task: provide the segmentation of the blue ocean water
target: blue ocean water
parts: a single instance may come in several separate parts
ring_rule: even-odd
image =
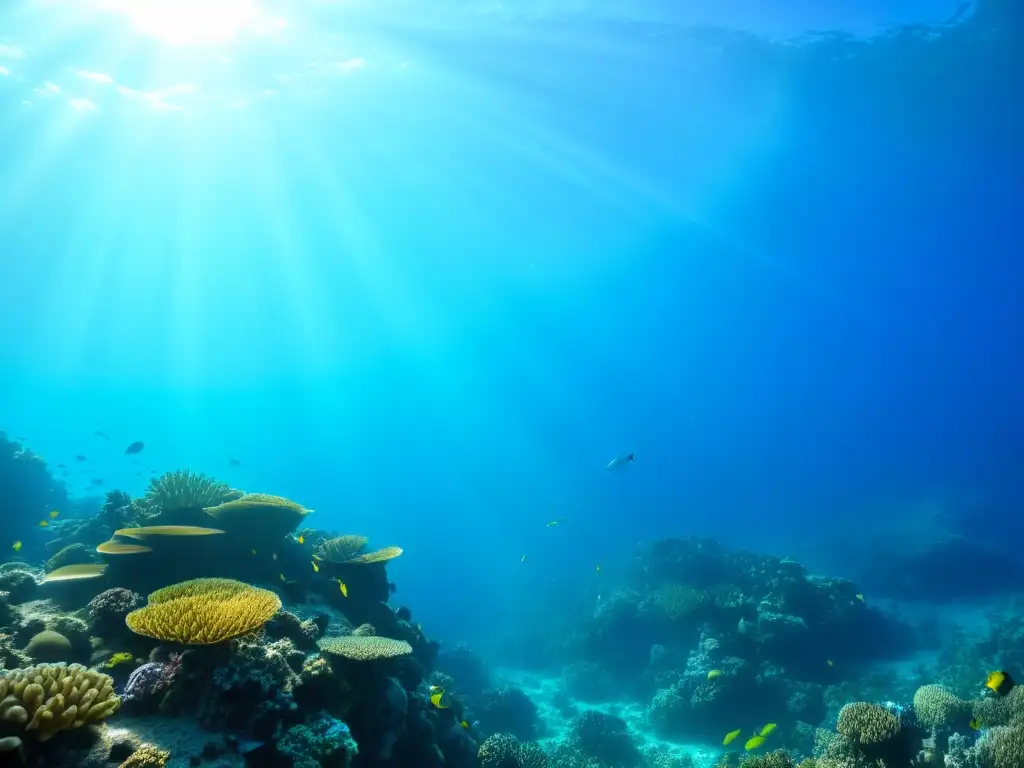
[[[1020,95],[1022,11],[1013,0],[980,2],[708,3],[471,2],[225,3],[17,0],[0,11],[0,427],[54,464],[65,463],[70,497],[99,500],[110,487],[141,495],[153,473],[189,466],[244,489],[282,494],[314,509],[316,526],[355,532],[406,551],[388,567],[401,597],[443,642],[466,640],[499,653],[513,631],[572,602],[593,602],[641,541],[667,536],[710,536],[731,547],[796,557],[814,569],[857,578],[874,568],[879,593],[895,578],[884,564],[937,536],[954,536],[964,555],[949,578],[954,585],[995,561],[1015,576],[1024,435],[1020,250],[1024,217],[1024,116]],[[40,558],[47,535],[31,518],[9,536]],[[637,464],[620,473],[604,472],[608,460],[635,451]],[[123,452],[136,439],[147,447],[135,457]],[[924,596],[941,602],[948,583]]]

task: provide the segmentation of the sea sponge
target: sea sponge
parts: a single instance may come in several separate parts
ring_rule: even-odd
[[[44,630],[31,638],[24,651],[35,662],[56,662],[67,661],[71,658],[73,650],[71,641],[61,633],[49,630]]]
[[[113,679],[108,675],[94,671],[77,664],[43,664],[23,669],[0,672],[0,720],[10,725],[21,726],[26,733],[31,732],[41,741],[47,740],[60,731],[98,722],[117,711],[121,700],[113,693]]]
[[[977,747],[978,764],[979,768],[1019,768],[1024,765],[1024,727],[1018,726],[998,726],[987,730],[986,735],[978,742]]]
[[[293,531],[310,511],[298,504],[285,498],[266,494],[247,494],[235,500],[205,508],[205,512],[214,518],[221,526],[238,533],[244,533],[258,537],[282,537]]]
[[[229,579],[197,579],[169,586],[149,595],[149,604],[128,614],[125,621],[132,632],[164,641],[190,645],[210,645],[244,635],[259,628],[281,609],[281,600],[272,592]]]
[[[200,509],[220,504],[242,495],[226,484],[203,474],[184,470],[169,472],[151,480],[143,499],[145,505],[165,513],[189,509]]]
[[[322,541],[315,549],[315,558],[331,563],[344,563],[359,554],[368,542],[368,537],[357,535],[345,535]]]
[[[927,729],[938,729],[951,725],[961,719],[966,719],[971,707],[970,702],[966,702],[957,697],[954,693],[944,686],[933,684],[920,687],[914,694],[913,703],[914,710],[920,724]]]
[[[318,642],[318,646],[321,650],[330,654],[358,661],[369,661],[394,658],[411,654],[413,649],[410,644],[404,641],[372,635],[350,635],[324,638]]]
[[[124,761],[120,764],[119,768],[163,768],[170,757],[170,752],[166,750],[162,750],[154,745],[146,743],[142,745],[137,749]]]
[[[853,702],[844,706],[838,715],[837,732],[856,746],[865,746],[882,744],[894,738],[899,734],[901,727],[899,717],[879,705],[863,702]]]

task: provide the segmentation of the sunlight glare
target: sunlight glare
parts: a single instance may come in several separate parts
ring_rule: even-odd
[[[103,8],[126,15],[138,32],[145,35],[156,37],[173,44],[224,43],[233,40],[239,32],[256,21],[258,12],[254,0],[104,0]]]

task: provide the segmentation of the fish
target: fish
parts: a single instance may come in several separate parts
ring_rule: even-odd
[[[614,458],[607,464],[606,471],[614,471],[622,469],[630,465],[635,464],[635,453],[629,453],[628,455]]]
[[[65,469],[67,468],[65,464],[61,463],[59,464],[56,465],[56,466],[61,469]]]
[[[299,535],[297,539],[297,541],[300,545],[304,545],[305,541],[304,537],[303,535]]]
[[[397,586],[395,582],[389,582],[389,590],[392,594],[396,592],[397,592]]]
[[[1000,696],[1005,696],[1015,687],[1015,683],[1009,673],[1004,671],[993,671],[988,674],[985,686]]]
[[[601,570],[601,565],[599,564],[595,566],[595,572],[598,574],[600,574]]]
[[[279,574],[279,576],[280,580],[284,583],[287,583],[287,580],[284,574]]]
[[[723,740],[722,745],[728,745],[739,736],[743,729],[737,729],[726,734]]]
[[[857,600],[861,602],[865,602],[865,598],[863,594],[859,593],[858,592],[855,596]]]
[[[20,551],[22,549],[23,545],[21,541],[19,540],[15,540],[12,546],[12,550],[16,552]]]
[[[468,722],[464,720],[460,722],[460,726],[465,730],[469,730],[470,726]]]
[[[435,693],[430,696],[430,703],[438,709],[443,709],[448,708],[448,705],[442,704],[442,699],[446,692],[442,691],[441,692]]]
[[[109,441],[111,439],[108,435],[101,431],[98,430],[93,432],[94,436],[97,436],[101,438]]]
[[[242,463],[238,460],[234,458],[229,458],[229,465],[233,467],[241,467]]]
[[[318,573],[320,569],[318,565],[315,561],[312,561],[312,570],[316,573]]]
[[[257,550],[254,548],[251,549],[251,554],[254,555],[258,554],[257,553]]]
[[[759,735],[755,735],[748,740],[745,745],[745,750],[749,751],[757,749],[765,743],[766,739],[764,736]]]
[[[56,519],[59,515],[60,514],[58,510],[54,509],[49,512],[49,517],[52,519]]]
[[[527,555],[524,554],[521,558],[521,563],[525,563],[527,559]]]
[[[773,723],[769,723],[764,726],[760,731],[759,736],[766,737],[772,733],[777,728],[777,724]]]
[[[47,527],[50,525],[48,521],[44,519],[45,520],[42,520],[38,523],[39,527]]]
[[[439,692],[443,692],[446,690],[441,686],[435,685],[431,685],[429,688],[430,693],[433,694]]]
[[[829,667],[833,667],[835,665],[834,664],[833,660],[829,659],[826,659],[826,663]]]
[[[565,522],[565,518],[557,518],[546,523],[546,527],[553,527]]]
[[[94,478],[89,482],[94,485],[102,485],[105,481],[101,478]]]
[[[137,454],[142,452],[145,446],[143,442],[137,441],[132,443],[126,448],[125,453],[126,455]]]
[[[348,590],[347,586],[344,582],[339,579],[338,581],[341,594],[346,598],[348,597]]]
[[[982,727],[981,720],[977,717],[973,717],[969,722],[969,727],[975,730],[980,730]]]
[[[277,561],[278,559],[278,555],[277,553],[273,553],[272,556],[272,560]]]
[[[708,680],[714,680],[722,675],[722,670],[718,669],[713,669],[708,672],[707,677]]]
[[[82,455],[76,455],[74,460],[78,461],[83,462],[88,460],[86,456]]]

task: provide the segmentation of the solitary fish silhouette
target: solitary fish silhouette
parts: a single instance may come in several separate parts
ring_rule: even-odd
[[[125,455],[136,454],[141,453],[144,448],[144,443],[140,441],[136,441],[129,445],[125,451]]]
[[[635,463],[635,453],[631,453],[621,457],[617,457],[611,460],[606,467],[606,471],[614,471],[619,470],[627,466]]]

